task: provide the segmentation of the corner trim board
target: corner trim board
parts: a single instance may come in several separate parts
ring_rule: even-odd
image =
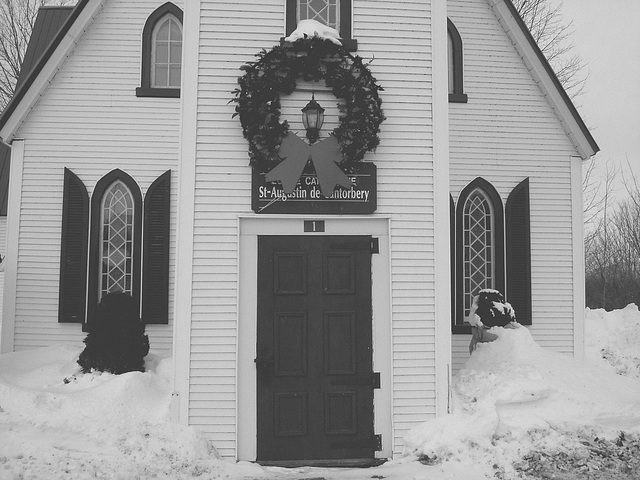
[[[15,346],[15,316],[17,281],[17,272],[19,237],[20,208],[22,196],[22,183],[24,159],[24,140],[15,139],[12,146],[9,191],[7,214],[7,236],[5,268],[3,315],[0,324],[0,353],[8,353],[13,351]]]

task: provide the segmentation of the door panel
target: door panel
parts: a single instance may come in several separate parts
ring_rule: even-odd
[[[372,359],[371,266],[370,236],[261,236],[258,241],[257,394],[258,416],[258,460],[269,461],[374,458]]]
[[[324,351],[325,375],[357,375],[357,369],[356,320],[356,312],[351,312],[325,312],[324,340]]]
[[[307,318],[306,313],[302,312],[285,313],[277,312],[274,316],[274,349],[275,355],[274,376],[305,376],[307,373]]]

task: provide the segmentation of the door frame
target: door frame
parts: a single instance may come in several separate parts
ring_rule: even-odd
[[[257,281],[258,235],[369,235],[379,239],[379,253],[372,255],[373,369],[381,374],[381,388],[374,390],[374,428],[376,434],[381,434],[383,439],[383,450],[375,453],[377,458],[391,458],[393,450],[392,405],[393,382],[392,378],[390,276],[389,216],[342,216],[338,217],[289,215],[285,216],[238,216],[239,254],[238,318],[236,384],[236,430],[237,460],[255,461],[257,456],[257,392],[255,359],[257,338]],[[304,221],[324,221],[324,232],[304,232]]]

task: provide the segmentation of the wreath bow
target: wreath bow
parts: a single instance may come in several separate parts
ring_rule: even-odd
[[[315,169],[322,195],[329,198],[337,185],[347,188],[351,187],[351,181],[336,164],[334,159],[340,159],[341,155],[337,139],[334,135],[313,145],[309,145],[302,140],[293,132],[288,132],[282,141],[278,155],[284,160],[267,173],[265,178],[266,182],[281,181],[285,195],[293,192],[302,173],[308,161],[312,162]]]

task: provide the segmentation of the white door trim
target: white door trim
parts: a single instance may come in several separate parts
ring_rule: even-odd
[[[346,217],[300,216],[265,216],[239,216],[239,261],[237,373],[237,460],[256,461],[257,449],[257,396],[255,363],[257,334],[257,247],[259,235],[370,235],[379,239],[380,253],[372,256],[373,357],[374,370],[381,373],[381,388],[374,391],[374,419],[375,433],[383,435],[383,450],[376,455],[382,458],[391,458],[393,450],[392,439],[392,375],[391,337],[389,216]],[[304,220],[324,221],[325,229],[324,233],[304,233]]]

